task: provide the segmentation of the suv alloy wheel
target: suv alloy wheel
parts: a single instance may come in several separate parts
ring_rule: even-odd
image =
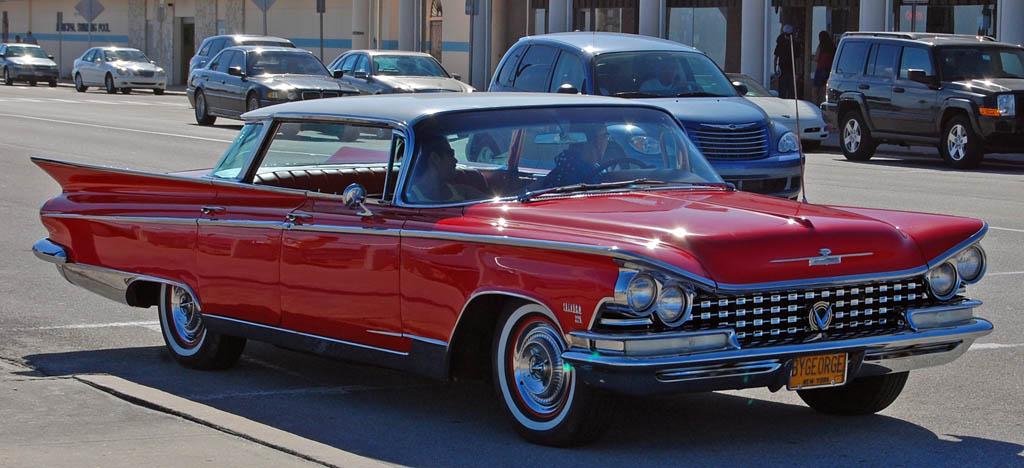
[[[846,158],[851,161],[867,161],[873,156],[876,146],[871,136],[870,131],[864,121],[860,113],[856,111],[849,111],[842,116],[841,123],[840,145]]]
[[[963,115],[957,115],[950,119],[945,125],[939,145],[940,154],[949,166],[959,169],[967,169],[979,166],[984,156],[979,137],[974,131],[968,119]]]

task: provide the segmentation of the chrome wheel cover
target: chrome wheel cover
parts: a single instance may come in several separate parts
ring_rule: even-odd
[[[114,90],[114,83],[112,77],[109,75],[106,76],[105,83],[106,89],[109,91]]]
[[[547,322],[538,321],[528,324],[517,337],[511,356],[511,368],[517,392],[521,400],[531,411],[543,416],[550,415],[557,412],[565,402],[570,385],[570,371],[561,358],[562,346],[557,331]]]
[[[206,114],[206,110],[205,95],[202,93],[198,93],[196,100],[196,114],[198,119],[201,120],[205,118]]]
[[[845,149],[850,153],[854,153],[858,151],[861,144],[861,130],[858,121],[855,119],[849,119],[843,129],[843,141]]]
[[[253,97],[254,98],[249,98],[247,101],[247,107],[246,105],[247,112],[255,110],[259,108],[259,104],[257,99]]]
[[[958,161],[962,160],[966,155],[966,149],[968,142],[967,130],[963,125],[958,123],[951,127],[947,134],[947,153],[951,159]]]
[[[81,76],[76,74],[75,77],[75,83],[77,88],[81,88],[83,87],[83,83],[81,77]]]
[[[171,325],[178,340],[182,346],[191,347],[199,343],[205,330],[203,324],[201,315],[191,294],[185,289],[174,285],[171,290],[169,299]]]

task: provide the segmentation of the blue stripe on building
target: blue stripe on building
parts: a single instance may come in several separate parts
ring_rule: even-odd
[[[91,37],[92,42],[96,45],[101,45],[99,43],[120,43],[125,44],[130,43],[130,38],[126,35],[98,34],[93,34]],[[90,39],[89,34],[71,33],[65,33],[62,40],[69,42],[88,42]],[[34,32],[33,37],[40,41],[56,41],[60,40],[58,33],[49,33],[35,34]],[[12,42],[15,34],[11,33],[9,37]],[[25,34],[17,34],[24,38]]]

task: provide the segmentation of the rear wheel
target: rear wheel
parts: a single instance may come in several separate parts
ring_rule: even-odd
[[[49,87],[57,87],[58,84],[56,80],[52,80],[54,81],[50,81],[48,84]]]
[[[13,85],[13,81],[10,75],[10,74],[9,70],[5,67],[3,70],[3,80],[4,84],[8,86],[12,86]]]
[[[121,88],[120,90],[122,94],[130,94],[132,90],[131,88]]]
[[[856,111],[850,111],[845,114],[841,120],[842,124],[840,145],[847,160],[854,161],[867,161],[873,156],[876,147],[871,136],[870,131],[866,125],[860,113]]]
[[[111,74],[107,74],[105,78],[105,89],[108,94],[113,94],[117,93],[117,89],[115,86],[114,81]]]
[[[216,117],[209,115],[207,105],[205,94],[201,89],[197,89],[195,93],[195,116],[196,120],[199,125],[211,125],[216,121]]]
[[[200,369],[222,369],[234,365],[240,357],[246,343],[246,339],[211,332],[206,329],[198,304],[190,291],[183,287],[164,284],[161,287],[161,295],[159,305],[159,315],[162,332],[166,346],[175,360],[185,367]]]
[[[577,445],[598,438],[607,428],[607,418],[613,409],[613,400],[600,391],[583,384],[572,367],[561,359],[566,346],[557,327],[540,306],[533,303],[518,303],[507,307],[496,329],[492,354],[494,385],[506,411],[519,433],[531,442],[544,445],[559,446]]]
[[[163,95],[164,93],[164,89],[159,88],[155,88],[153,91],[155,95]]]
[[[37,85],[37,81],[33,80],[30,80],[29,83],[29,85],[34,87],[35,86]]]
[[[944,127],[943,137],[940,141],[939,150],[947,165],[960,169],[966,169],[978,167],[984,158],[984,153],[979,136],[974,131],[967,117],[962,115],[957,115],[949,120]]]
[[[76,91],[81,92],[83,93],[87,91],[88,87],[84,85],[84,83],[80,74],[76,74],[74,78]]]
[[[831,414],[860,415],[872,414],[884,409],[894,402],[904,387],[908,377],[908,372],[897,373],[861,378],[852,381],[843,386],[819,389],[801,390],[797,392],[801,399],[812,408],[820,412]]]

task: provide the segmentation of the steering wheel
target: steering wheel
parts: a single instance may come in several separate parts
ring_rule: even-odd
[[[638,159],[627,157],[622,157],[609,160],[602,162],[595,170],[595,174],[600,174],[617,165],[621,165],[623,169],[633,165],[643,169],[650,169],[655,167]]]

